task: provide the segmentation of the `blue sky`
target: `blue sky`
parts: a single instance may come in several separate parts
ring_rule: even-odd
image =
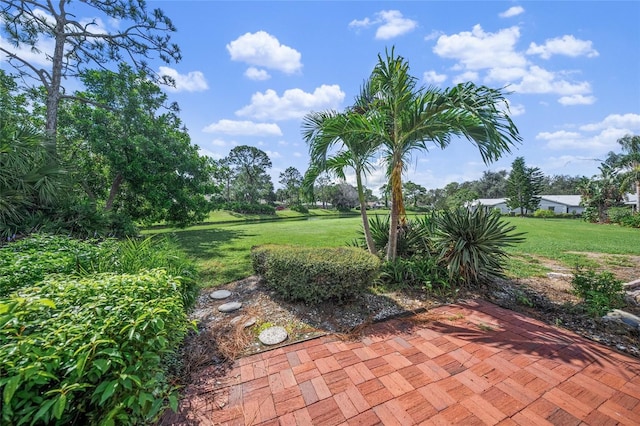
[[[308,164],[307,147],[301,137],[300,119],[311,110],[343,109],[351,103],[376,63],[378,54],[393,46],[410,64],[412,74],[423,84],[447,87],[466,80],[496,88],[508,86],[512,116],[524,140],[513,153],[486,167],[474,147],[466,141],[457,141],[444,150],[434,149],[427,153],[414,155],[405,178],[431,189],[480,177],[485,170],[509,169],[516,156],[523,156],[528,165],[539,167],[545,174],[593,175],[608,151],[619,151],[616,140],[628,133],[640,134],[640,1],[532,1],[528,2],[478,1],[364,1],[258,1],[148,1],[149,8],[159,7],[171,18],[178,31],[171,38],[181,47],[183,59],[177,64],[155,65],[159,72],[174,76],[178,86],[166,92],[181,106],[181,117],[203,154],[222,159],[235,145],[255,145],[267,153],[273,162],[272,177],[277,188],[278,174],[293,165],[303,174]],[[381,167],[368,178],[367,186],[375,190],[384,182],[384,171]],[[119,25],[109,21],[104,27]]]

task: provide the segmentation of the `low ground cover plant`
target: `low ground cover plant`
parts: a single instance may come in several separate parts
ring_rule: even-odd
[[[163,370],[163,359],[175,349],[187,330],[187,321],[179,290],[180,283],[160,269],[136,274],[99,274],[93,277],[79,277],[49,276],[35,286],[24,288],[0,300],[0,385],[3,399],[2,424],[138,424],[151,421],[168,405],[177,406],[177,398]]]
[[[601,316],[607,314],[610,310],[624,306],[624,297],[623,282],[615,277],[611,272],[606,271],[597,273],[593,270],[584,270],[579,268],[574,273],[572,280],[572,286],[576,295],[584,299],[586,309],[588,313],[594,316]]]
[[[187,328],[186,311],[194,303],[198,292],[196,265],[165,237],[134,240],[80,241],[63,236],[35,235],[0,248],[0,394],[2,398],[2,424],[138,424],[151,421],[168,405],[175,407],[177,401],[167,371],[175,357],[174,353]]]
[[[377,257],[355,247],[318,248],[295,246],[264,245],[252,248],[251,253],[254,271],[265,279],[267,286],[273,289],[286,300],[294,300],[315,304],[331,300],[341,302],[349,299],[368,288],[379,271],[380,261]]]

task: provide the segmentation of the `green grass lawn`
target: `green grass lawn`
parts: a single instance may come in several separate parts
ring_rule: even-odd
[[[315,215],[316,217],[305,218],[303,215],[287,215],[287,210],[278,213],[292,220],[273,220],[247,223],[244,216],[237,217],[225,212],[216,212],[210,218],[217,219],[215,224],[205,224],[184,229],[154,229],[146,231],[145,234],[171,233],[185,252],[197,260],[203,272],[201,284],[205,287],[218,285],[251,275],[250,247],[266,243],[305,245],[306,246],[341,246],[355,240],[361,227],[360,216],[333,218],[326,210]],[[537,275],[547,272],[539,258],[550,258],[573,268],[576,264],[589,265],[590,262],[583,253],[587,252],[607,253],[611,255],[640,255],[640,230],[611,225],[594,225],[573,219],[504,218],[508,222],[515,225],[519,232],[526,232],[526,242],[509,249],[513,255],[507,265],[509,275],[521,277]],[[612,262],[624,262],[624,256],[612,256]],[[302,216],[302,220],[293,220]],[[229,217],[235,217],[233,222]]]

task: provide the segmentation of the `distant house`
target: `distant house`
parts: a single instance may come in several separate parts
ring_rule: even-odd
[[[539,209],[552,211],[557,214],[566,213],[575,214],[577,215],[582,214],[585,208],[580,205],[581,199],[581,195],[541,195],[540,200]],[[517,213],[518,209],[514,210],[508,208],[506,202],[506,198],[496,198],[494,199],[477,199],[470,203],[471,208],[475,208],[481,206],[488,210],[499,209],[502,214]]]
[[[632,210],[635,210],[636,206],[637,197],[636,194],[628,193],[625,197],[624,204],[631,207]]]

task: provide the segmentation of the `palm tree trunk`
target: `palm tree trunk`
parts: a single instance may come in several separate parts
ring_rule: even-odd
[[[401,179],[402,175],[402,161],[400,160],[395,162],[395,165],[392,171],[390,179],[391,191],[391,210],[389,236],[386,258],[389,262],[395,260],[397,253],[397,246],[398,228],[400,224],[404,225],[406,221],[406,214],[403,203],[402,194],[402,183]]]
[[[639,180],[635,182],[636,190],[636,213],[639,213],[640,215],[640,180]]]
[[[370,228],[367,215],[365,198],[362,183],[361,172],[356,169],[356,179],[361,215],[363,223],[363,228],[365,236],[367,247],[370,253],[375,255],[376,251],[375,244],[371,234]]]

